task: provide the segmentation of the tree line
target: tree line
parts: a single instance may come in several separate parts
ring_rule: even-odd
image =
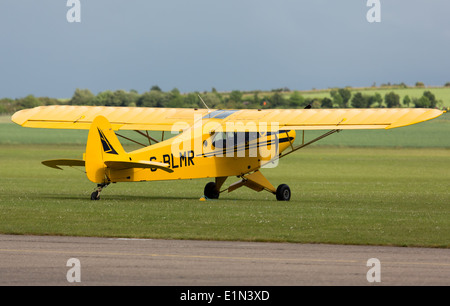
[[[199,95],[210,109],[240,109],[244,108],[255,109],[284,108],[304,108],[308,106],[312,108],[392,108],[405,107],[428,108],[442,108],[443,102],[437,100],[434,94],[429,90],[425,90],[422,96],[412,98],[407,95],[402,98],[393,91],[383,95],[376,93],[371,95],[360,92],[353,92],[347,88],[339,88],[331,90],[328,97],[317,98],[305,97],[298,91],[291,91],[287,88],[274,89],[270,92],[255,91],[247,92],[236,90],[226,93],[220,93],[214,88],[209,92],[195,92],[183,94],[176,88],[167,92],[162,91],[159,86],[154,85],[149,91],[140,94],[135,90],[126,91],[122,90],[111,91],[107,90],[94,95],[89,89],[76,89],[72,97],[64,100],[46,97],[36,97],[32,95],[16,99],[0,98],[0,113],[13,113],[21,109],[30,108],[43,105],[54,105],[58,104],[77,105],[108,106],[149,107],[188,108],[204,108],[204,103],[199,99]]]

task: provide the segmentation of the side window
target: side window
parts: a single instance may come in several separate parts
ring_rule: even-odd
[[[257,139],[258,139],[258,133],[256,132],[239,132],[234,134],[238,134],[234,136],[236,140],[235,141],[236,144],[247,143],[251,142]]]
[[[218,132],[214,137],[213,141],[212,143],[214,147],[219,148],[225,148],[226,146],[226,136],[224,132]]]
[[[258,139],[258,133],[256,132],[219,132],[214,136],[213,141],[213,146],[217,148],[226,148],[227,144],[233,146],[239,145],[240,144],[249,142]]]

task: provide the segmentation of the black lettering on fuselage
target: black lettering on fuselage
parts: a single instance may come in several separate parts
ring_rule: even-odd
[[[174,164],[174,158],[172,153],[171,155],[171,165],[172,169],[178,168],[179,166]]]
[[[181,168],[183,166],[183,162],[184,162],[184,166],[187,166],[187,161],[186,152],[182,153],[184,154],[180,153],[180,164]]]
[[[169,168],[170,166],[170,155],[166,154],[164,154],[163,157],[163,163],[169,164]]]
[[[193,160],[194,158],[194,151],[190,150],[192,151],[189,151],[188,162],[188,166],[192,165],[191,164],[191,161],[193,166],[194,164]]]
[[[186,151],[182,153],[180,152],[178,165],[177,162],[177,158],[172,155],[174,154],[164,154],[162,157],[163,161],[161,162],[168,164],[170,168],[174,169],[179,168],[195,165],[194,162],[194,158],[195,154],[193,150],[189,151]],[[150,156],[150,161],[155,161],[158,159],[154,156],[152,156],[151,158]],[[157,170],[156,168],[151,168],[152,173],[153,172]]]
[[[156,159],[156,157],[152,156],[151,158],[150,156],[150,161],[155,161]],[[154,172],[158,169],[156,168],[150,168],[151,171]]]

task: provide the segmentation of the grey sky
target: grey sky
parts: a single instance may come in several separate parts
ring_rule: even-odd
[[[218,91],[266,89],[283,87],[300,90],[348,86],[367,86],[389,82],[413,84],[419,80],[428,85],[442,85],[450,80],[450,0],[381,0],[381,23],[369,23],[366,19],[368,8],[366,0],[161,0],[81,0],[81,23],[69,23],[66,18],[68,0],[0,0],[0,97],[18,98],[28,95],[58,97],[71,97],[76,88],[87,88],[96,93],[106,90],[134,89],[142,93],[155,84],[167,91],[177,87],[181,92],[210,90],[214,86]]]

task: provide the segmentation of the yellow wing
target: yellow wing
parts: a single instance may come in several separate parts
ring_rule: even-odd
[[[92,122],[99,115],[106,117],[112,126],[113,130],[138,130],[171,131],[174,124],[182,122],[192,126],[195,118],[202,118],[208,111],[204,109],[149,108],[129,107],[85,106],[68,106],[54,105],[52,106],[42,106],[30,109],[26,109],[16,112],[12,117],[12,121],[24,127],[67,129],[84,129],[89,130]]]
[[[392,109],[380,108],[378,109],[286,109],[264,110],[243,110],[229,116],[222,125],[242,123],[244,128],[248,128],[252,122],[256,122],[260,126],[265,123],[269,126],[274,123],[279,125],[280,129],[301,130],[319,130],[342,129],[387,129],[405,126],[429,120],[439,116],[444,112],[436,109],[418,109],[406,108]]]
[[[244,130],[253,130],[252,125],[257,131],[261,125],[271,125],[276,124],[281,129],[304,130],[355,129],[387,129],[405,126],[429,120],[439,116],[444,112],[436,109],[422,109],[410,108],[388,109],[384,108],[376,109],[274,109],[258,110],[254,109],[232,110],[213,110],[209,112],[205,109],[162,108],[114,107],[98,106],[42,106],[31,109],[21,110],[13,115],[12,120],[19,125],[26,127],[72,129],[89,129],[93,120],[100,115],[106,117],[112,126],[113,130],[140,130],[171,131],[174,124],[183,123],[189,126],[193,125],[195,121],[201,118],[206,121],[215,121],[223,126],[231,125],[234,130],[240,130],[239,125]]]

